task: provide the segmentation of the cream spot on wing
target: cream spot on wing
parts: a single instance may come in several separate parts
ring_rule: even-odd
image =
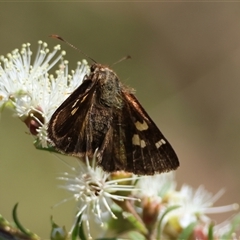
[[[72,106],[72,108],[74,108],[78,102],[80,100],[78,99],[77,99]]]
[[[141,123],[138,121],[136,122],[135,123],[136,128],[140,131],[147,130],[148,128],[148,126],[146,122],[144,120],[143,123]]]
[[[161,144],[166,144],[166,141],[163,139],[159,140],[163,143]]]
[[[140,144],[141,148],[147,147],[146,146],[146,144],[144,140],[141,140]]]
[[[71,112],[71,115],[74,115],[78,109],[78,107],[74,108]]]
[[[156,148],[162,147],[160,146],[167,143],[166,142],[164,139],[161,139],[161,140],[155,143]]]
[[[146,142],[145,141],[140,139],[139,136],[140,135],[134,134],[132,140],[133,145],[137,145],[141,147],[142,148],[146,147]]]
[[[140,135],[134,134],[132,139],[132,143],[135,145],[140,145],[140,140],[139,136]]]
[[[81,101],[81,103],[85,101],[85,100],[88,95],[87,93],[86,97],[85,95]]]

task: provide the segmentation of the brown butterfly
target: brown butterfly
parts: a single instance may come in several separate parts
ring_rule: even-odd
[[[87,156],[91,158],[97,148],[97,164],[102,167],[104,171],[111,172],[121,170],[132,172],[139,175],[151,175],[157,173],[165,172],[176,169],[179,165],[178,158],[172,147],[146,112],[133,94],[133,90],[123,85],[114,71],[108,67],[95,62],[91,67],[90,74],[85,76],[83,82],[58,108],[51,117],[48,128],[48,136],[55,146],[58,151],[77,157],[83,157]]]

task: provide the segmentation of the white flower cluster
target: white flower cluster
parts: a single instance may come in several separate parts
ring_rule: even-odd
[[[78,210],[76,216],[76,220],[81,214],[81,218],[87,228],[88,239],[91,239],[91,229],[96,227],[92,223],[96,222],[102,226],[112,218],[118,220],[112,210],[117,202],[121,202],[125,200],[130,201],[136,212],[150,232],[153,227],[153,234],[157,235],[157,226],[159,221],[167,210],[172,207],[175,207],[164,216],[161,226],[161,235],[156,238],[177,239],[180,232],[192,224],[196,224],[195,235],[207,236],[209,227],[212,221],[208,215],[211,213],[221,213],[238,209],[238,204],[234,204],[218,207],[213,207],[213,204],[221,197],[224,192],[223,190],[219,191],[215,196],[205,190],[202,186],[195,190],[189,186],[183,185],[180,190],[176,190],[176,184],[173,172],[160,174],[152,176],[147,176],[137,177],[132,175],[128,178],[121,178],[113,179],[111,174],[103,172],[101,168],[96,167],[95,155],[91,164],[86,158],[86,164],[79,162],[80,169],[73,169],[73,174],[65,173],[60,179],[66,183],[60,187],[65,189],[71,193],[71,197],[62,201],[64,202],[70,199],[76,200],[78,205]],[[230,230],[231,225],[227,222],[219,228],[217,224],[214,228],[214,235],[218,236],[223,233],[219,231],[225,227],[224,233]],[[109,232],[105,227],[105,234],[101,230],[102,237]],[[139,207],[139,200],[142,202]],[[127,195],[123,194],[124,191]]]
[[[79,62],[76,70],[71,72],[71,74],[68,73],[68,62],[63,60],[65,53],[64,51],[57,55],[60,50],[60,45],[57,45],[51,53],[47,47],[47,44],[39,41],[38,51],[34,61],[32,59],[32,52],[30,48],[30,44],[23,44],[21,50],[16,49],[5,57],[1,56],[0,59],[2,63],[0,66],[0,108],[7,107],[12,108],[17,116],[27,124],[31,133],[36,135],[43,147],[47,147],[47,125],[51,116],[56,109],[82,82],[85,75],[89,73],[89,67],[86,61]],[[56,76],[49,74],[49,71],[59,62],[59,68],[56,72]]]
[[[198,239],[198,235],[200,231],[202,236],[208,236],[208,229],[212,222],[212,219],[207,215],[211,214],[222,213],[237,210],[240,206],[236,203],[224,206],[214,207],[213,204],[223,195],[224,191],[223,189],[214,195],[205,190],[203,186],[200,186],[195,190],[191,187],[187,185],[183,185],[180,190],[176,190],[176,183],[174,179],[174,172],[166,173],[158,175],[140,178],[137,185],[141,189],[143,194],[140,198],[141,199],[148,197],[153,201],[159,205],[159,213],[157,219],[159,220],[167,209],[176,206],[164,216],[161,228],[162,228],[162,234],[167,238],[178,238],[179,233],[191,225],[196,224],[195,228],[198,232],[194,235],[196,235],[194,239]],[[221,225],[221,229],[216,225],[213,230],[216,237],[223,234],[222,228],[224,227],[224,231],[225,233],[230,230],[230,225],[228,221]]]

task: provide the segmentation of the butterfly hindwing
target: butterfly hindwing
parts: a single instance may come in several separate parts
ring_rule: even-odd
[[[179,165],[178,159],[174,151],[169,143],[151,119],[139,103],[133,94],[126,92],[122,92],[122,96],[124,104],[121,112],[115,111],[112,126],[112,131],[111,135],[112,139],[110,140],[111,144],[106,149],[103,154],[103,160],[102,164],[104,169],[108,171],[123,169],[126,171],[133,172],[136,174],[151,174],[164,172],[176,169]],[[109,157],[109,152],[113,152],[112,157],[112,161]]]

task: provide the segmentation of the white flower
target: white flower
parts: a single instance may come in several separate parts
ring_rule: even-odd
[[[179,192],[173,192],[171,196],[169,196],[169,206],[174,205],[178,205],[180,207],[172,211],[166,215],[164,221],[170,223],[178,224],[180,228],[184,229],[190,224],[195,222],[200,221],[205,224],[209,224],[211,221],[207,214],[216,213],[221,213],[229,211],[236,210],[236,204],[233,204],[225,206],[217,207],[213,207],[213,205],[223,194],[225,190],[221,190],[216,194],[214,195],[206,191],[202,185],[195,191],[189,186],[183,185]]]
[[[152,176],[142,176],[138,181],[137,186],[140,190],[140,194],[145,197],[157,197],[162,198],[166,196],[169,192],[174,191],[176,187],[176,182],[175,184],[174,177],[175,177],[174,172],[170,172],[168,173],[156,174]]]
[[[76,220],[81,214],[82,216],[81,220],[85,223],[87,230],[88,234],[88,238],[91,238],[90,229],[90,220],[94,220],[98,222],[101,226],[105,226],[104,225],[103,219],[106,214],[110,214],[112,218],[117,218],[112,211],[111,207],[114,202],[114,200],[118,201],[131,200],[139,200],[128,196],[118,195],[118,191],[126,191],[130,194],[133,190],[137,190],[134,185],[125,185],[120,182],[130,181],[135,181],[137,177],[130,178],[126,178],[111,180],[111,174],[104,172],[101,168],[96,166],[96,150],[90,165],[88,158],[86,158],[86,164],[79,160],[79,169],[73,168],[74,174],[64,173],[64,176],[59,178],[60,179],[66,181],[66,184],[62,187],[74,195],[70,198],[63,201],[64,202],[70,199],[75,199],[78,203],[78,212],[76,216]]]
[[[56,54],[61,48],[58,44],[51,53],[50,53],[46,43],[39,41],[39,46],[37,54],[33,63],[31,58],[32,54],[30,48],[30,44],[23,44],[21,51],[17,49],[15,50],[6,58],[2,56],[0,59],[3,63],[3,66],[0,65],[0,107],[10,107],[14,110],[16,115],[24,121],[33,135],[36,135],[43,147],[47,147],[47,125],[51,116],[58,106],[72,93],[75,88],[81,84],[85,75],[89,73],[89,68],[85,60],[81,63],[79,63],[75,72],[72,72],[72,76],[68,74],[68,62],[62,60],[65,53],[63,50],[57,57]],[[48,72],[60,61],[61,63],[59,69],[55,77]]]

